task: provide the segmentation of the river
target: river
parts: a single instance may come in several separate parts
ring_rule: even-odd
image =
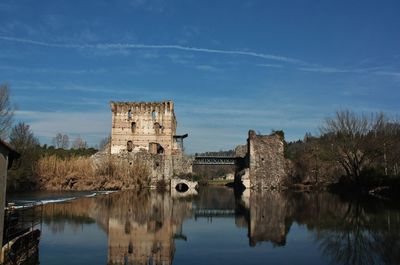
[[[76,264],[287,264],[400,264],[400,208],[398,203],[366,197],[343,198],[329,193],[261,192],[253,191],[235,195],[233,190],[225,187],[202,187],[198,194],[186,197],[151,191],[124,191],[94,196],[88,194],[71,194],[70,197],[83,196],[77,199],[43,205],[41,212],[42,217],[39,259],[41,265]],[[59,194],[58,198],[68,198]]]

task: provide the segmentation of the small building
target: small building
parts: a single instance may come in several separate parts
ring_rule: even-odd
[[[13,160],[19,157],[20,155],[10,146],[5,142],[1,140],[0,141],[0,237],[1,247],[3,242],[4,220],[4,215],[6,198],[7,176],[7,170],[11,167]]]
[[[172,101],[164,101],[162,102],[110,102],[110,106],[112,113],[111,151],[111,154],[117,154],[121,152],[133,152],[146,151],[152,154],[179,155],[183,153],[183,140],[187,135],[178,136],[176,133],[177,123],[174,111],[174,105]]]

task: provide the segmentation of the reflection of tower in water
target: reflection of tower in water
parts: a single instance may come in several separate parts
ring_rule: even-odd
[[[287,229],[285,220],[287,213],[286,201],[281,192],[252,191],[250,195],[250,211],[249,234],[249,242],[250,246],[255,246],[258,242],[267,241],[272,242],[274,246],[282,246],[286,244],[286,239]]]
[[[249,245],[253,247],[262,242],[270,242],[275,246],[284,246],[286,243],[286,237],[289,228],[287,223],[288,211],[287,201],[282,192],[259,190],[246,190],[236,197],[236,211],[235,222],[238,227],[243,227],[247,226],[248,229]]]
[[[124,193],[116,194],[120,196],[115,204],[116,210],[111,204],[108,231],[108,264],[172,264],[173,257],[175,252],[174,236],[181,230],[183,219],[190,214],[190,207],[188,203],[174,202],[167,194],[147,193],[140,194]]]

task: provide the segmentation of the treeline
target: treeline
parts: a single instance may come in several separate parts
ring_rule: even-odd
[[[37,174],[38,165],[40,160],[49,157],[56,157],[60,159],[70,159],[76,157],[87,157],[92,155],[98,151],[96,148],[88,147],[85,141],[81,137],[77,137],[74,142],[79,142],[80,145],[73,144],[71,149],[64,149],[68,146],[64,145],[63,147],[48,146],[47,144],[41,145],[37,137],[35,137],[29,125],[22,122],[14,126],[11,130],[9,137],[9,144],[14,147],[16,151],[20,153],[21,157],[13,163],[12,167],[8,173],[8,179],[7,183],[10,190],[29,190],[35,188],[35,178]]]
[[[39,151],[42,155],[43,156],[56,156],[60,158],[68,158],[74,156],[83,156],[85,157],[90,156],[94,154],[98,151],[98,149],[93,147],[79,148],[77,149],[73,148],[69,149],[57,148],[51,145],[49,146],[46,144],[42,145],[39,145]]]
[[[288,143],[285,155],[293,161],[292,169],[293,181],[300,183],[312,183],[317,184],[338,183],[342,185],[362,187],[389,186],[399,186],[400,182],[400,121],[389,119],[384,113],[377,113],[369,115],[359,114],[348,110],[338,111],[334,117],[326,119],[320,129],[320,133],[317,137],[307,133],[302,141]]]

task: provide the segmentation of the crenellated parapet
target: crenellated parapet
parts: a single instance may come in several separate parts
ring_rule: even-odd
[[[117,102],[111,101],[110,104],[111,109],[113,113],[126,113],[130,111],[133,113],[144,114],[146,113],[149,114],[154,112],[159,113],[165,113],[169,112],[173,113],[174,111],[174,105],[172,101],[154,102]]]

